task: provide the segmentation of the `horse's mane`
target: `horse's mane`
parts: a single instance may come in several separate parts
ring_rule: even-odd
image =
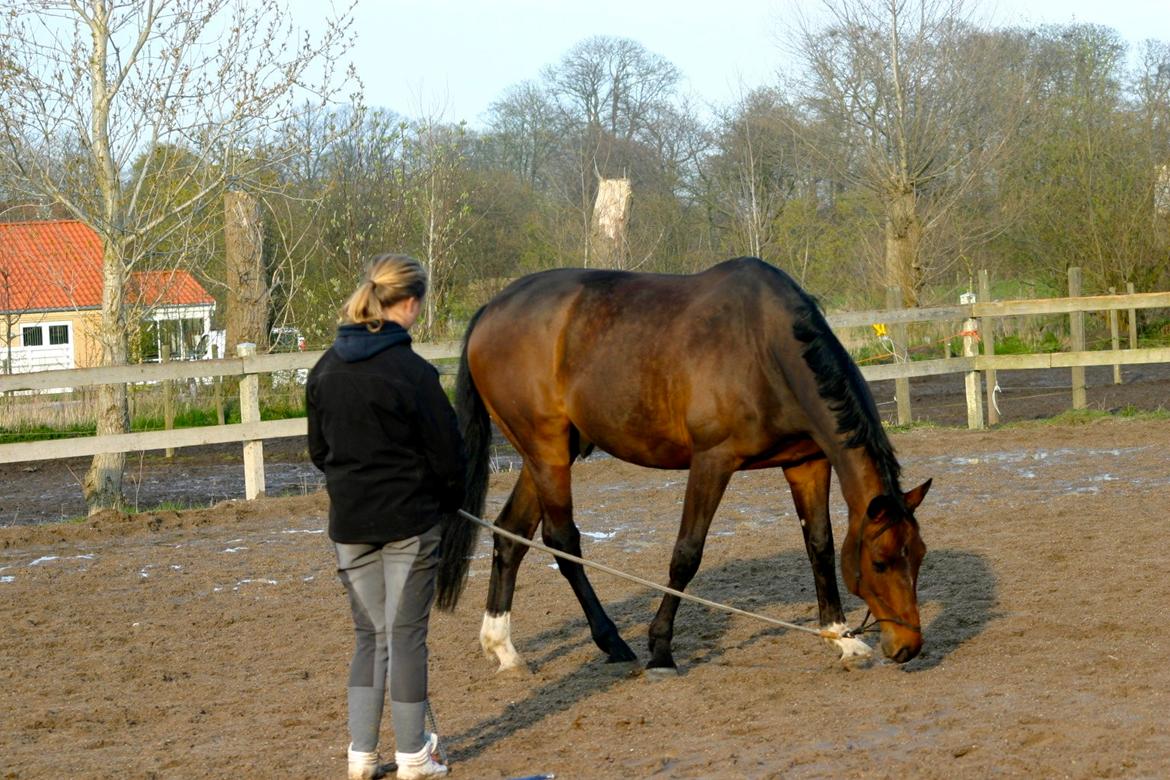
[[[816,377],[818,391],[836,416],[839,434],[848,434],[846,447],[864,447],[873,460],[887,494],[901,500],[900,477],[901,468],[895,456],[894,449],[883,427],[871,394],[859,370],[829,326],[814,299],[794,284],[799,297],[793,330],[795,338],[804,345],[801,354],[806,364]]]

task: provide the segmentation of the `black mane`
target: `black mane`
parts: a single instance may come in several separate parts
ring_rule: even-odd
[[[901,468],[895,456],[894,449],[882,426],[873,398],[862,375],[823,317],[815,300],[797,288],[801,299],[793,329],[794,337],[803,344],[802,357],[816,377],[818,391],[836,416],[839,434],[848,434],[846,447],[864,447],[874,462],[887,493],[901,501],[900,476]]]

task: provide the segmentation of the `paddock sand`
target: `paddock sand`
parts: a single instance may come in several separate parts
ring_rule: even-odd
[[[920,579],[926,649],[914,662],[847,672],[820,639],[689,604],[681,608],[674,642],[681,675],[654,681],[635,668],[607,665],[591,642],[578,605],[545,554],[532,552],[522,567],[513,624],[516,643],[532,669],[528,676],[498,674],[477,647],[489,547],[482,538],[465,597],[455,613],[436,613],[432,623],[431,688],[456,778],[511,778],[553,772],[559,778],[985,778],[1170,777],[1170,679],[1166,649],[1170,421],[1123,421],[1020,427],[977,433],[945,428],[895,435],[907,487],[933,476],[935,485],[919,513],[929,550]],[[344,778],[346,749],[344,685],[350,638],[346,603],[322,529],[326,502],[316,494],[195,510],[0,529],[0,778]],[[779,471],[736,475],[715,521],[693,593],[793,622],[815,621],[815,596],[794,513]],[[683,493],[684,473],[643,470],[602,457],[576,466],[575,499],[588,557],[663,582]],[[645,662],[645,633],[658,597],[641,587],[595,572],[592,580],[627,640]],[[494,516],[516,475],[495,475],[489,502]],[[843,507],[835,496],[837,540],[843,539]],[[860,601],[848,598],[851,619],[861,618]]]

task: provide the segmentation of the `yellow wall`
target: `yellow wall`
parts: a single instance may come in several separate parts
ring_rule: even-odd
[[[71,323],[74,353],[75,368],[96,367],[100,360],[100,345],[96,337],[100,318],[99,311],[71,312],[49,312],[25,314],[17,316],[0,314],[0,353],[6,349],[8,342],[8,327],[16,334],[12,344],[14,348],[21,346],[20,333],[22,326],[26,325],[52,323]]]

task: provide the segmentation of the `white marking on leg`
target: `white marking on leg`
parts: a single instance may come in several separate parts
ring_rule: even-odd
[[[852,659],[861,659],[871,657],[872,649],[863,641],[855,637],[847,637],[841,636],[837,639],[826,639],[830,644],[835,646],[841,653],[841,661],[846,662]],[[849,629],[845,623],[835,623],[824,627],[828,630],[841,635]]]
[[[506,670],[523,666],[523,661],[514,647],[510,637],[510,612],[506,612],[498,616],[493,616],[485,612],[480,633],[480,640],[485,656],[498,659],[500,664],[499,671]]]

